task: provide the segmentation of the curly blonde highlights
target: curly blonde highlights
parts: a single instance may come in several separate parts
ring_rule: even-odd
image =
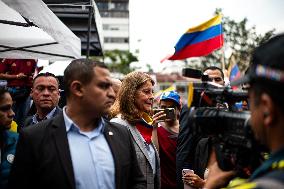
[[[115,115],[121,114],[122,118],[126,120],[131,123],[135,122],[135,121],[140,119],[141,117],[142,112],[139,111],[135,104],[135,98],[137,90],[147,81],[151,81],[152,85],[154,85],[155,84],[152,78],[147,74],[142,72],[135,71],[126,75],[122,82],[122,84],[117,96],[116,100],[112,108],[111,112],[112,116],[117,116]]]

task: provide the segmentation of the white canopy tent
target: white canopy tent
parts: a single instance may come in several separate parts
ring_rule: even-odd
[[[70,31],[46,5],[40,0],[0,0],[0,58],[29,59],[44,59],[52,61],[61,60],[72,59],[81,57],[81,43],[79,38]]]
[[[64,71],[68,65],[69,65],[71,61],[70,60],[66,60],[64,61],[56,61],[53,63],[49,65],[44,67],[43,70],[40,71],[40,73],[45,73],[47,72],[52,73],[57,76],[62,76],[64,75]]]

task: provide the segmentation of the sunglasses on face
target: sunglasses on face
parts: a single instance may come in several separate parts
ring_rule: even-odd
[[[5,106],[0,106],[0,111],[5,112],[7,112],[11,110],[12,108],[12,106],[10,105],[3,105]]]

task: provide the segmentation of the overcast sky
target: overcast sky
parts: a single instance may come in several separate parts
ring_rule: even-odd
[[[167,55],[174,52],[174,46],[182,34],[189,28],[197,25],[213,17],[213,14],[216,8],[223,8],[223,16],[228,16],[238,22],[247,16],[250,26],[256,25],[257,32],[262,33],[275,28],[277,32],[284,32],[284,0],[193,0],[130,0],[130,47],[132,51],[138,48],[140,52],[139,56],[140,64],[150,64],[155,71],[158,71],[170,63],[162,64],[159,61]]]

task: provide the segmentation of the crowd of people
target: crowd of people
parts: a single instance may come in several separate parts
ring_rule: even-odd
[[[251,66],[243,78],[232,85],[246,84],[248,87],[249,101],[248,105],[251,111],[251,128],[258,143],[267,146],[269,155],[259,168],[247,174],[248,178],[234,186],[232,182],[238,174],[235,169],[229,170],[222,170],[218,164],[219,155],[213,142],[215,137],[209,135],[205,135],[200,132],[198,125],[190,126],[192,108],[182,104],[181,98],[177,91],[168,91],[161,94],[158,104],[154,104],[154,89],[155,83],[152,77],[146,73],[135,71],[128,74],[121,81],[110,77],[110,72],[104,63],[85,59],[77,59],[72,61],[64,71],[63,84],[66,103],[63,107],[59,107],[60,95],[60,83],[57,77],[50,73],[42,73],[35,75],[36,61],[32,60],[21,60],[3,59],[0,64],[0,77],[1,81],[0,93],[0,188],[18,189],[53,188],[92,189],[96,188],[119,189],[133,188],[142,189],[175,189],[202,188],[211,189],[227,187],[232,188],[284,188],[284,115],[283,85],[284,77],[284,34],[273,37],[267,42],[261,45],[253,52]],[[217,87],[224,88],[224,74],[220,68],[212,66],[203,70],[203,74],[208,76],[208,81],[215,83]],[[227,110],[231,104],[225,103],[214,104],[214,108]],[[13,119],[18,125],[17,130],[11,130]]]

